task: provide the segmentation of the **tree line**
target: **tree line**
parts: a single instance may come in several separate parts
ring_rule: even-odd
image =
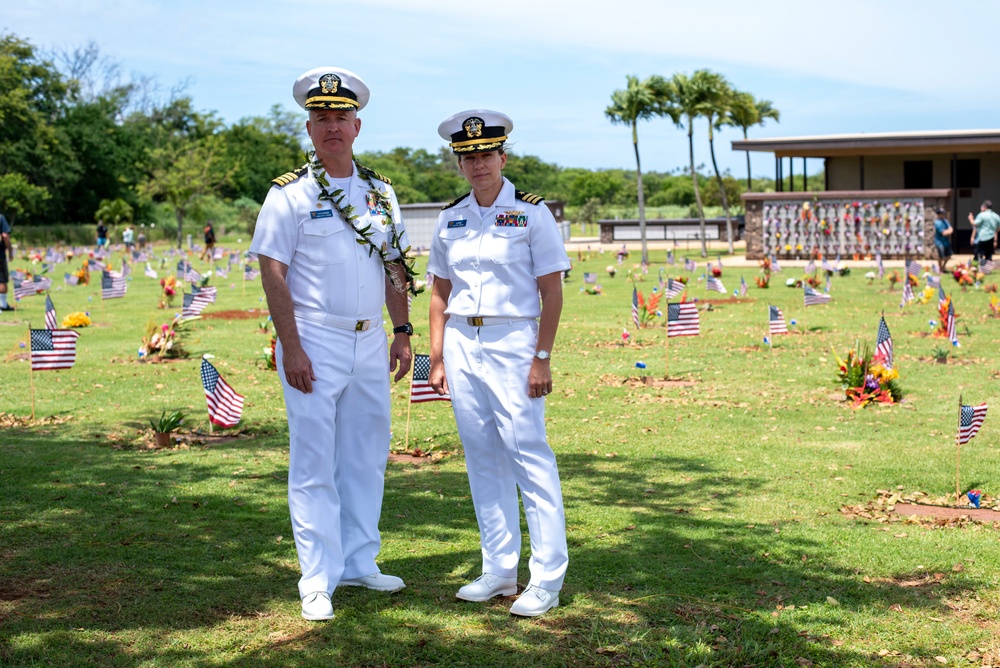
[[[14,34],[0,34],[0,209],[15,226],[91,225],[99,219],[111,224],[160,224],[173,230],[180,245],[186,221],[201,222],[210,216],[251,226],[274,177],[303,165],[307,140],[303,114],[274,105],[266,116],[248,117],[227,125],[212,112],[199,111],[183,85],[164,90],[153,78],[123,75],[121,65],[102,55],[94,43],[68,51],[44,52]],[[611,210],[629,209],[638,201],[640,218],[644,221],[645,206],[683,206],[703,213],[705,207],[737,203],[745,187],[741,180],[715,170],[714,178],[692,163],[687,171],[645,173],[623,169],[588,170],[549,163],[536,156],[511,153],[504,173],[521,188],[566,202],[579,219],[590,222]],[[449,201],[468,189],[449,150],[397,149],[358,154],[359,161],[392,178],[400,203]],[[656,78],[642,82],[630,76],[627,95],[641,95],[641,104],[623,98],[621,119],[644,120],[668,111],[660,97],[645,98],[650,90],[660,95]],[[734,104],[715,114],[709,124],[733,123],[740,112]],[[715,110],[723,109],[714,97]]]

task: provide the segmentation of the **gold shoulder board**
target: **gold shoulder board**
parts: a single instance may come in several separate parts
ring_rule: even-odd
[[[308,169],[304,166],[294,171],[288,172],[272,180],[271,182],[279,187],[283,187],[291,183],[307,173]]]
[[[393,184],[392,183],[391,179],[367,167],[360,164],[361,163],[356,163],[360,173],[362,172],[368,175],[377,180],[379,180],[389,185]]]
[[[532,204],[537,205],[544,201],[543,197],[524,191],[516,190],[515,195],[516,199]]]
[[[466,193],[451,202],[441,208],[444,210],[454,207],[468,197],[469,197],[470,193]]]

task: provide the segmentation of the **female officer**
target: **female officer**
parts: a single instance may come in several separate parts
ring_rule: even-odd
[[[507,160],[503,145],[514,123],[506,115],[485,109],[457,113],[440,124],[438,131],[458,157],[458,168],[473,189],[443,209],[432,242],[428,271],[434,276],[430,309],[430,383],[439,394],[450,392],[458,431],[464,447],[472,497],[481,534],[482,575],[456,592],[459,599],[477,601],[516,594],[521,535],[517,494],[520,487],[531,543],[530,582],[510,610],[517,616],[537,616],[556,606],[568,563],[563,504],[556,460],[545,438],[544,396],[552,390],[550,358],[562,307],[561,272],[571,268],[556,223],[540,197],[517,190],[501,173]]]

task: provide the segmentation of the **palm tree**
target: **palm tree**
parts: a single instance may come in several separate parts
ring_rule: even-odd
[[[710,152],[713,168],[718,186],[726,220],[728,250],[730,254],[734,253],[732,223],[726,191],[718,167],[714,151],[714,130],[719,129],[728,111],[733,98],[734,92],[728,81],[720,74],[715,82],[717,89],[713,91],[713,103],[705,105],[704,114],[708,122],[708,135]]]
[[[670,81],[671,100],[678,113],[673,118],[676,125],[683,128],[685,120],[689,142],[689,153],[690,169],[700,222],[701,256],[707,257],[707,242],[705,236],[705,223],[704,208],[701,199],[694,159],[693,138],[694,120],[701,116],[707,116],[709,110],[717,106],[725,81],[723,77],[706,69],[698,69],[690,77],[682,73],[675,74]]]
[[[611,105],[605,110],[605,114],[612,123],[630,126],[637,167],[637,189],[642,261],[648,263],[645,210],[640,157],[638,146],[637,123],[641,120],[647,120],[670,113],[666,108],[665,104],[668,97],[668,84],[661,76],[653,75],[642,81],[632,75],[628,75],[626,89],[613,91]]]
[[[763,126],[767,119],[772,119],[780,123],[780,112],[774,108],[770,100],[756,100],[751,93],[735,91],[729,110],[721,120],[721,124],[741,128],[743,133],[744,140],[747,140],[748,128],[758,125]],[[747,172],[747,190],[752,192],[752,180],[751,173],[750,152],[746,150]]]

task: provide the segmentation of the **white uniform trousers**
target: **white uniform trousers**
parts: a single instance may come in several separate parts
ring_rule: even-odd
[[[289,386],[283,373],[281,340],[276,347],[277,368],[283,385],[290,436],[290,459],[288,481],[288,499],[294,537],[302,575],[299,584],[300,597],[319,590],[332,594],[340,580],[356,578],[379,572],[375,560],[380,548],[379,521],[383,498],[384,476],[390,442],[390,399],[387,339],[381,327],[359,332],[337,329],[299,318],[295,319],[302,345],[311,361],[314,373],[313,392],[307,395]]]
[[[548,590],[561,590],[568,562],[564,511],[556,459],[546,440],[544,417],[544,398],[528,398],[528,379],[536,344],[538,323],[530,319],[505,324],[476,327],[468,325],[465,318],[451,316],[445,328],[443,352],[446,373],[459,435],[463,444],[470,487],[481,536],[483,571],[502,577],[516,577],[521,545],[518,499],[520,489],[531,542],[530,583]]]

